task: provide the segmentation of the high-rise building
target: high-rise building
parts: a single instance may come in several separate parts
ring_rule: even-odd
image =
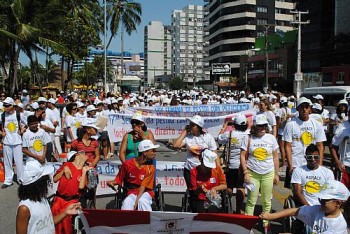
[[[172,43],[171,34],[171,26],[164,26],[162,22],[156,21],[152,21],[145,27],[144,36],[144,52],[145,58],[144,62],[145,68],[145,78],[144,83],[145,87],[158,87],[159,81],[157,77],[167,76],[171,76],[171,41]]]
[[[173,66],[172,68],[173,76],[178,76],[184,79],[185,82],[192,86],[196,86],[196,82],[201,82],[209,79],[209,72],[206,73],[204,68],[205,64],[203,60],[205,56],[204,47],[204,11],[203,6],[193,5],[189,5],[180,10],[175,10],[172,12],[173,44],[172,48],[173,50]]]
[[[295,9],[295,0],[239,0],[235,1],[225,0],[220,1],[212,0],[205,0],[206,4],[204,6],[205,11],[209,13],[203,19],[210,22],[206,28],[209,33],[204,39],[210,42],[208,49],[209,53],[208,60],[210,65],[216,63],[230,64],[231,70],[231,76],[235,77],[239,77],[240,60],[240,56],[245,55],[251,50],[254,45],[256,38],[267,35],[278,30],[286,32],[295,29],[291,22],[294,18],[290,10]]]

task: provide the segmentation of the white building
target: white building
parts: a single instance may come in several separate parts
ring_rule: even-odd
[[[181,77],[189,84],[195,86],[196,82],[198,82],[209,79],[209,73],[204,71],[205,64],[202,59],[206,56],[204,50],[204,13],[203,6],[189,5],[180,10],[175,10],[172,12],[173,42],[173,76],[177,76]]]
[[[157,87],[159,81],[154,77],[160,77],[166,75],[171,75],[171,26],[164,26],[162,22],[156,21],[152,21],[145,27],[144,34],[144,52],[145,58],[144,62],[145,70],[145,75],[144,86],[149,87]]]
[[[239,78],[240,56],[246,55],[255,43],[255,38],[263,36],[270,33],[274,33],[276,30],[289,31],[294,29],[291,23],[295,16],[289,11],[296,8],[295,0],[245,0],[229,1],[205,0],[204,10],[209,13],[205,16],[204,20],[209,22],[209,26],[204,29],[209,33],[204,39],[210,43],[207,49],[210,55],[208,58],[209,64],[218,63],[229,63],[231,66],[231,75]]]

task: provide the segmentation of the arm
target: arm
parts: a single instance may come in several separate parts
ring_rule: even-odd
[[[302,188],[301,184],[295,183],[293,183],[293,192],[294,196],[298,201],[304,205],[310,206],[309,205],[309,204],[306,200],[303,194]]]
[[[148,130],[148,135],[147,136],[149,140],[151,140],[155,145],[156,141],[155,143],[154,133],[153,135],[152,131]]]
[[[292,155],[292,144],[290,142],[284,141],[285,145],[285,150],[287,162],[289,168],[289,172],[291,175],[293,170]]]
[[[46,157],[47,147],[45,144],[43,147],[43,157],[47,158]]]
[[[186,129],[184,129],[178,138],[175,139],[173,145],[174,148],[181,149],[181,146],[182,148],[184,144],[183,142],[187,134],[187,133]]]
[[[241,149],[240,158],[241,164],[239,165],[241,165],[244,176],[244,182],[246,183],[250,183],[250,175],[249,171],[250,172],[248,168],[247,167],[246,157],[247,151],[243,149]]]
[[[46,125],[40,124],[40,127],[46,131],[46,132],[55,133],[55,128],[50,128],[50,127]]]
[[[62,221],[67,215],[74,215],[78,214],[78,210],[82,208],[81,207],[80,203],[73,203],[75,204],[70,204],[64,211],[53,217],[54,224],[56,225]]]
[[[319,165],[323,165],[324,151],[324,147],[323,142],[317,142],[316,144],[318,149],[319,149],[320,154],[320,158]]]
[[[341,171],[342,171],[346,168],[345,167],[341,162],[339,159],[340,159],[339,150],[339,146],[336,146],[332,144],[330,148],[331,154],[332,157],[334,161],[337,168]]]
[[[59,172],[55,174],[53,178],[53,182],[56,183],[60,180],[64,173],[67,179],[70,179],[72,177],[71,172],[69,168],[70,167],[64,166],[63,165],[63,169],[59,171]]]
[[[97,165],[100,159],[100,153],[98,145],[95,149],[95,157],[93,162],[91,166],[94,167]]]
[[[28,148],[24,147],[22,147],[22,152],[28,156],[33,158],[37,160],[42,163],[45,162],[45,155],[36,155],[31,152],[30,151]]]
[[[82,170],[82,174],[81,178],[79,182],[79,189],[84,189],[87,183],[87,172],[90,168],[91,169],[93,168],[89,166],[84,166]]]
[[[278,176],[279,166],[279,162],[278,151],[276,150],[274,150],[272,154],[273,154],[274,168],[275,171],[273,172],[275,173],[273,182],[274,182],[275,185],[278,184],[279,180],[279,174]]]
[[[139,189],[139,192],[138,192],[134,206],[134,210],[137,210],[139,200],[145,191],[145,189],[146,187],[142,185],[141,185]]]
[[[128,134],[125,134],[123,137],[120,148],[119,157],[121,162],[124,163],[126,159],[126,150],[127,144]]]
[[[67,131],[69,135],[73,142],[75,139],[72,132],[71,127],[68,126],[67,129]]]
[[[19,234],[27,234],[27,230],[29,222],[30,217],[30,213],[29,209],[25,205],[21,205],[17,210],[16,221],[16,233]]]
[[[298,213],[300,208],[290,208],[288,209],[287,209],[280,211],[276,213],[268,213],[263,212],[258,216],[262,219],[267,220],[274,220],[286,217],[292,216],[296,216]]]
[[[277,127],[278,126],[274,125],[272,127],[272,131],[273,137],[274,135],[277,139]]]

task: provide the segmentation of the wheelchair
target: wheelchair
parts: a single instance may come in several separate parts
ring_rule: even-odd
[[[307,226],[302,222],[297,219],[293,216],[289,216],[291,217],[285,217],[284,220],[284,231],[288,233],[299,234],[305,234],[312,233],[309,231],[309,227]],[[299,206],[294,200],[293,196],[291,195],[285,200],[283,208],[285,209],[294,208],[300,207]]]
[[[222,213],[226,213],[230,214],[234,212],[233,211],[231,200],[231,196],[224,190],[225,191],[220,191],[220,195],[222,199],[220,211]],[[182,202],[181,211],[184,212],[192,212],[190,202],[190,193],[189,189],[186,189],[186,193],[185,191],[183,198],[182,196]]]
[[[157,184],[155,187],[154,192],[155,192],[155,196],[152,203],[152,210],[157,211],[164,211],[165,205],[164,198],[164,194],[161,189],[161,184]],[[120,210],[122,206],[122,204],[124,200],[127,196],[127,188],[122,186],[118,186],[116,194],[115,193],[114,204],[113,209],[118,209]]]

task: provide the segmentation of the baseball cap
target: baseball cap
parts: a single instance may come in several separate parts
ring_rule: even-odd
[[[10,97],[6,97],[6,98],[3,102],[3,104],[8,104],[13,106],[14,104],[14,100]]]
[[[44,97],[39,97],[37,101],[38,102],[47,102],[47,99]]]
[[[84,103],[83,103],[79,101],[80,102],[76,102],[77,106],[77,108],[80,108],[85,106]]]
[[[23,88],[22,93],[28,93],[28,92],[25,88],[24,90]]]
[[[37,102],[33,102],[31,105],[31,107],[35,110],[39,109],[39,104]]]
[[[348,190],[344,184],[338,181],[334,180],[330,180],[323,184],[323,185],[318,193],[316,193],[313,195],[321,199],[335,199],[345,201],[349,198],[350,194],[349,190]]]
[[[19,103],[17,104],[14,105],[20,108],[23,109],[24,106],[23,103]]]
[[[125,100],[122,98],[124,97],[118,97],[117,100],[117,102]]]
[[[312,109],[322,110],[322,106],[318,103],[313,103],[312,105]]]
[[[52,98],[51,98],[47,101],[53,104],[55,104],[57,102],[56,99]]]
[[[343,99],[339,101],[338,105],[343,104],[348,105],[348,101],[347,103],[346,99]]]
[[[83,121],[82,126],[85,127],[91,127],[97,129],[95,130],[99,130],[101,129],[97,126],[95,121],[92,121],[88,119],[87,119]]]
[[[40,179],[42,177],[46,175],[48,175],[54,172],[54,167],[51,165],[47,165],[43,166],[36,160],[31,160],[33,161],[28,161],[24,167],[22,179],[20,179],[21,184],[24,185],[28,185],[33,183]]]
[[[247,123],[247,119],[245,115],[241,114],[237,114],[236,116],[232,117],[232,121],[233,120],[235,124],[240,125],[246,125]]]
[[[307,104],[312,105],[312,103],[308,98],[303,97],[299,98],[299,100],[297,102],[297,107],[303,103],[309,103]]]
[[[93,105],[88,105],[86,111],[88,112],[92,111],[96,111],[98,109]]]
[[[313,96],[314,99],[323,100],[324,99],[322,95],[318,94],[315,96]]]
[[[159,145],[154,145],[152,141],[150,140],[144,140],[140,142],[138,147],[138,151],[141,152],[148,151],[146,150],[154,149],[159,147]]]
[[[203,99],[208,99],[208,96],[207,95],[203,95],[202,98]]]
[[[288,101],[287,97],[283,96],[280,98],[280,102],[283,103],[284,103],[288,102]]]
[[[206,167],[211,168],[216,168],[216,162],[217,154],[214,152],[208,149],[205,149],[202,153],[203,163]]]
[[[71,152],[67,153],[67,161],[71,161],[70,160],[73,156],[77,154],[77,151],[69,151]]]
[[[201,127],[205,126],[204,125],[204,120],[201,116],[197,115],[194,116],[190,118],[188,118],[186,119],[193,123]]]
[[[143,116],[139,113],[135,113],[132,117],[131,119],[134,120],[138,120],[142,122],[144,122],[144,120]]]
[[[268,122],[267,117],[263,114],[259,114],[255,116],[255,124],[257,125],[261,125],[268,124]]]

